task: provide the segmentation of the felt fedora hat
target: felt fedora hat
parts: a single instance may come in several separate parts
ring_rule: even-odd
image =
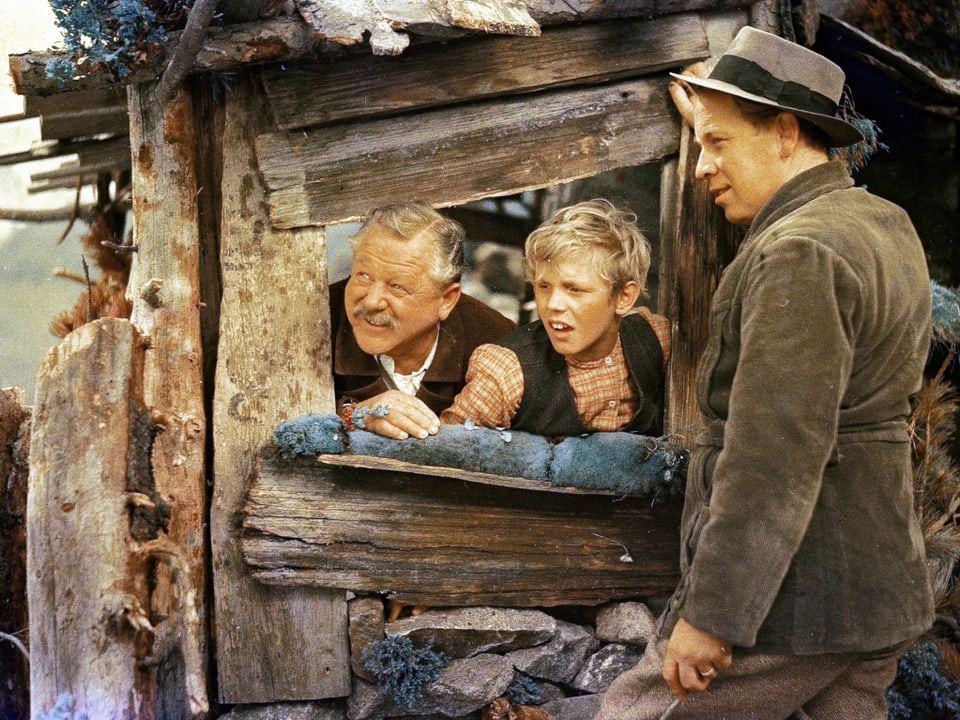
[[[813,123],[825,131],[834,147],[851,145],[863,139],[861,132],[853,125],[836,115],[846,79],[841,68],[816,52],[773,34],[746,25],[737,34],[727,49],[720,57],[707,78],[700,78],[670,73],[690,84],[726,93],[762,104],[781,108]]]

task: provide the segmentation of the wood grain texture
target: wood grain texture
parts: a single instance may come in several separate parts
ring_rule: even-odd
[[[143,630],[149,606],[146,565],[129,533],[127,469],[131,407],[140,404],[138,375],[144,348],[129,321],[105,318],[80,327],[48,352],[39,370],[31,440],[29,490],[27,504],[27,568],[30,627],[30,710],[35,714],[50,710],[62,692],[74,695],[77,716],[110,718],[155,717],[149,704],[154,695],[152,673],[136,661],[147,654],[152,634]]]
[[[278,588],[260,584],[251,577],[239,554],[239,513],[257,456],[280,420],[302,413],[334,411],[333,385],[330,373],[328,300],[326,285],[326,248],[323,230],[277,231],[265,221],[265,204],[253,154],[253,140],[263,121],[256,90],[248,80],[237,84],[228,97],[224,127],[224,155],[221,230],[222,305],[215,389],[214,486],[211,514],[220,700],[243,703],[301,700],[348,695],[350,688],[345,594],[313,588]]]
[[[147,85],[129,87],[130,143],[133,171],[133,238],[137,246],[126,292],[133,305],[131,321],[150,344],[144,356],[143,379],[144,403],[162,417],[162,430],[154,443],[153,470],[157,491],[173,503],[166,539],[178,558],[176,566],[159,565],[151,598],[153,613],[171,620],[159,625],[155,648],[161,678],[172,686],[159,688],[160,693],[186,703],[194,715],[207,710],[207,568],[203,529],[206,516],[206,452],[207,424],[202,377],[202,347],[200,333],[200,247],[197,218],[196,137],[191,95],[182,87],[170,103],[161,108],[154,101]]]
[[[294,129],[358,118],[365,118],[565,86],[591,84],[647,75],[669,68],[678,68],[709,55],[706,33],[698,15],[688,14],[652,20],[632,20],[550,28],[538,39],[522,39],[496,36],[464,39],[451,43],[413,46],[401,57],[356,56],[324,64],[274,64],[264,69],[264,83],[279,129]]]
[[[511,194],[590,176],[613,169],[656,161],[677,150],[676,117],[662,79],[620,82],[586,89],[563,90],[410,114],[401,117],[294,132],[266,133],[257,138],[257,158],[267,188],[271,222],[282,229],[361,218],[372,205],[427,197],[437,206],[457,204],[493,195]]]
[[[407,603],[437,606],[462,605],[533,606],[588,604],[671,592],[678,580],[679,502],[652,505],[649,497],[617,497],[556,488],[552,491],[537,490],[531,481],[505,477],[500,485],[489,475],[480,482],[421,467],[415,472],[400,471],[390,462],[375,470],[376,457],[363,468],[305,458],[289,461],[265,454],[243,509],[242,555],[259,581],[281,585],[317,585],[385,595]]]

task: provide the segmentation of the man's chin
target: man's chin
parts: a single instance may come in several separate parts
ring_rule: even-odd
[[[382,332],[371,331],[369,327],[359,330],[354,326],[354,336],[359,347],[366,353],[370,355],[374,355],[389,354],[395,344],[394,339],[391,337],[392,331],[387,328],[382,328]]]

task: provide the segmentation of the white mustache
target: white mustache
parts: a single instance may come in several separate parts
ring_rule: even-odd
[[[373,325],[381,327],[387,327],[393,330],[398,329],[398,322],[394,316],[387,311],[373,312],[366,311],[361,301],[354,305],[352,313],[354,317],[361,318]]]

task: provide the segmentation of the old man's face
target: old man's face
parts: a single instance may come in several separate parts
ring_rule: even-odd
[[[430,261],[437,249],[423,234],[405,241],[390,229],[375,224],[366,230],[356,249],[351,274],[345,289],[345,303],[356,340],[363,351],[372,355],[387,355],[393,358],[397,372],[408,374],[418,371],[429,354],[437,337],[438,323],[449,315],[461,295],[458,282],[441,289],[429,274]]]

